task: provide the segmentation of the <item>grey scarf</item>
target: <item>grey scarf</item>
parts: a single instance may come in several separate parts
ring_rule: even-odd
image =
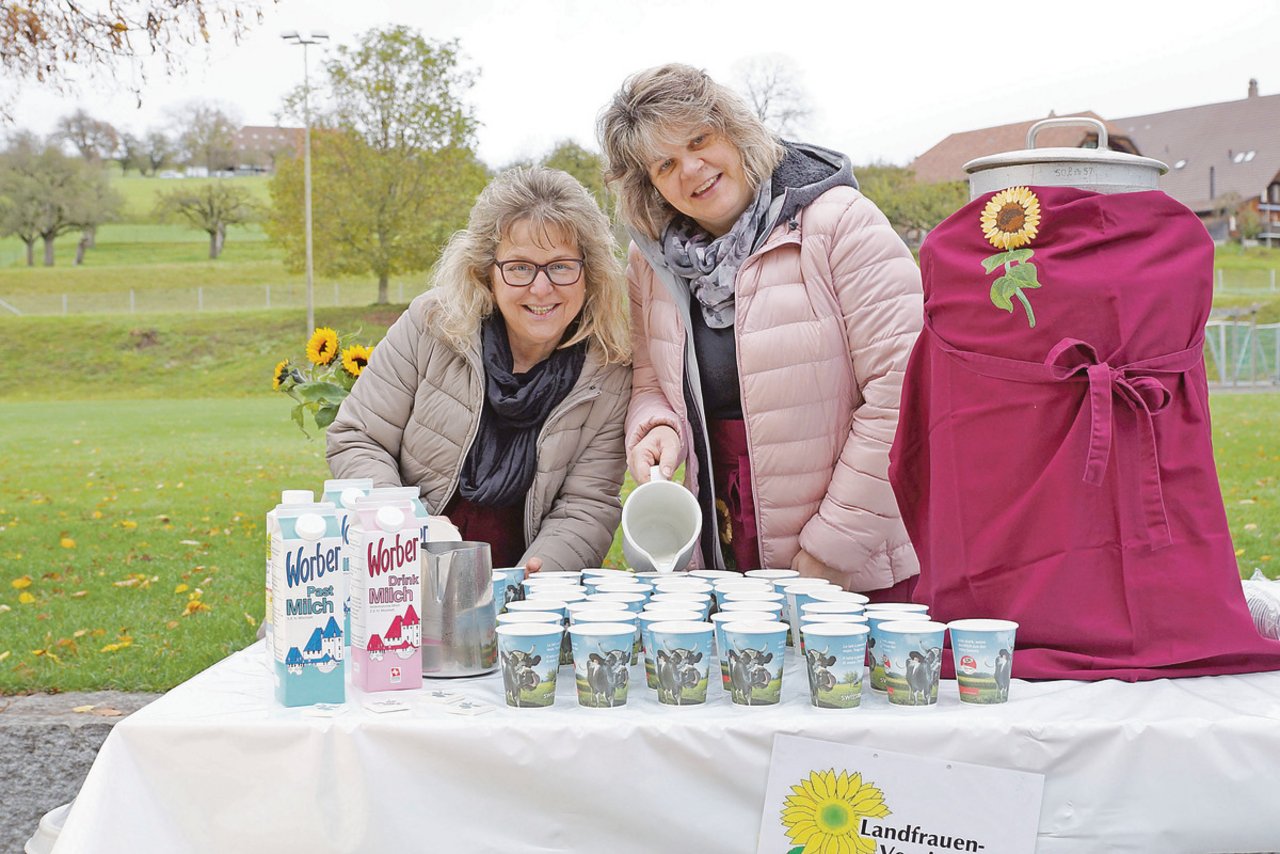
[[[673,272],[687,281],[692,293],[700,305],[706,325],[714,330],[732,326],[734,319],[734,282],[738,269],[757,243],[767,223],[772,194],[770,181],[762,181],[753,201],[734,224],[730,231],[718,238],[713,238],[691,219],[679,215],[668,225],[662,236],[661,243],[665,264]]]

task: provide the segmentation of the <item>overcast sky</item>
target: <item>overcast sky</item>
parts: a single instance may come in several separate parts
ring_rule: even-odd
[[[1258,78],[1261,95],[1280,93],[1280,4],[1271,0],[1185,5],[1164,2],[1064,3],[855,2],[851,0],[518,0],[285,0],[264,6],[265,18],[238,47],[217,34],[209,51],[193,51],[182,77],[151,73],[140,109],[122,84],[106,77],[82,82],[77,96],[62,97],[31,84],[22,86],[14,114],[17,124],[43,133],[78,105],[124,129],[142,130],[164,122],[166,111],[196,96],[221,101],[245,124],[272,124],[282,95],[302,79],[302,49],[279,40],[281,30],[327,30],[334,42],[352,42],[360,31],[392,24],[409,24],[434,39],[459,39],[468,64],[480,74],[468,97],[480,122],[480,156],[493,167],[541,154],[565,136],[595,149],[594,123],[598,112],[629,73],[664,62],[681,61],[703,67],[715,78],[733,84],[736,64],[752,56],[780,53],[794,60],[815,112],[802,138],[844,151],[858,164],[877,160],[905,164],[950,133],[1085,109],[1112,118],[1244,98],[1250,78]],[[312,69],[321,60],[312,49]]]

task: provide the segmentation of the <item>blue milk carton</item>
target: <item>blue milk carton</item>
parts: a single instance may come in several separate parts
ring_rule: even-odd
[[[272,557],[274,679],[277,701],[287,707],[326,703],[341,703],[345,701],[343,635],[341,625],[341,531],[333,507],[278,517],[280,551]]]
[[[373,480],[366,478],[354,478],[352,479],[329,479],[324,482],[323,500],[334,504],[337,513],[342,534],[344,548],[340,559],[343,584],[343,631],[344,645],[350,647],[350,564],[348,551],[350,522],[356,499],[367,495],[373,488]]]
[[[283,490],[279,504],[267,513],[265,529],[265,542],[264,627],[267,654],[265,660],[268,670],[273,668],[272,656],[273,652],[273,611],[271,578],[273,554],[279,534],[278,518],[281,512],[302,512],[298,508],[314,507],[314,496],[312,490]]]

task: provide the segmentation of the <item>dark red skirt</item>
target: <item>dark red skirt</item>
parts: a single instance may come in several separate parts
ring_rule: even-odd
[[[464,540],[489,543],[491,547],[491,560],[494,567],[516,566],[525,553],[524,530],[524,508],[522,504],[508,507],[488,507],[474,503],[456,494],[445,508],[445,514],[459,530]]]
[[[712,461],[713,483],[716,496],[716,515],[719,539],[726,559],[731,558],[734,564],[731,568],[740,572],[761,567],[761,561],[745,423],[739,419],[708,420]]]

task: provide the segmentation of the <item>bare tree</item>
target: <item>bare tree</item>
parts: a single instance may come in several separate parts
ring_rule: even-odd
[[[55,133],[56,137],[71,143],[85,160],[93,165],[113,157],[120,142],[119,135],[113,125],[106,121],[95,119],[83,109],[78,109],[73,113],[58,120]]]
[[[234,169],[236,165],[235,136],[240,123],[220,106],[207,101],[193,101],[173,112],[173,120],[178,132],[178,145],[182,156],[189,165],[203,166],[211,177],[217,171]]]
[[[813,112],[797,66],[788,56],[781,54],[764,54],[750,57],[735,64],[735,76],[739,90],[746,96],[748,104],[763,123],[782,137],[792,137],[803,129]]]
[[[161,219],[171,220],[180,218],[197,228],[209,234],[210,242],[209,256],[211,260],[219,257],[225,244],[227,226],[254,221],[259,215],[258,207],[244,188],[220,181],[212,181],[192,189],[183,188],[161,194],[157,199],[155,213]]]
[[[93,3],[71,2],[67,0],[26,0],[0,3],[0,78],[15,87],[25,81],[45,82],[64,90],[69,88],[72,69],[104,70],[112,74],[122,65],[136,82],[129,87],[139,96],[146,81],[143,57],[158,57],[169,73],[182,65],[189,56],[191,47],[210,42],[212,28],[221,26],[237,43],[250,24],[262,21],[261,3],[254,0],[107,0]],[[0,117],[9,118],[6,108],[15,92],[7,87],[0,95]]]
[[[152,176],[156,175],[161,168],[172,161],[176,153],[174,142],[162,129],[151,129],[147,134],[143,142],[145,163],[141,168],[145,176],[148,165]]]
[[[88,235],[100,224],[114,217],[122,203],[121,197],[110,188],[103,170],[66,155],[55,144],[43,143],[28,135],[16,140],[0,159],[0,195],[6,199],[0,229],[0,235],[13,234],[25,243],[28,266],[33,265],[35,240],[44,241],[44,266],[54,265],[54,243],[58,237],[79,228]],[[79,250],[77,263],[83,259],[83,252],[90,244],[86,236]]]

